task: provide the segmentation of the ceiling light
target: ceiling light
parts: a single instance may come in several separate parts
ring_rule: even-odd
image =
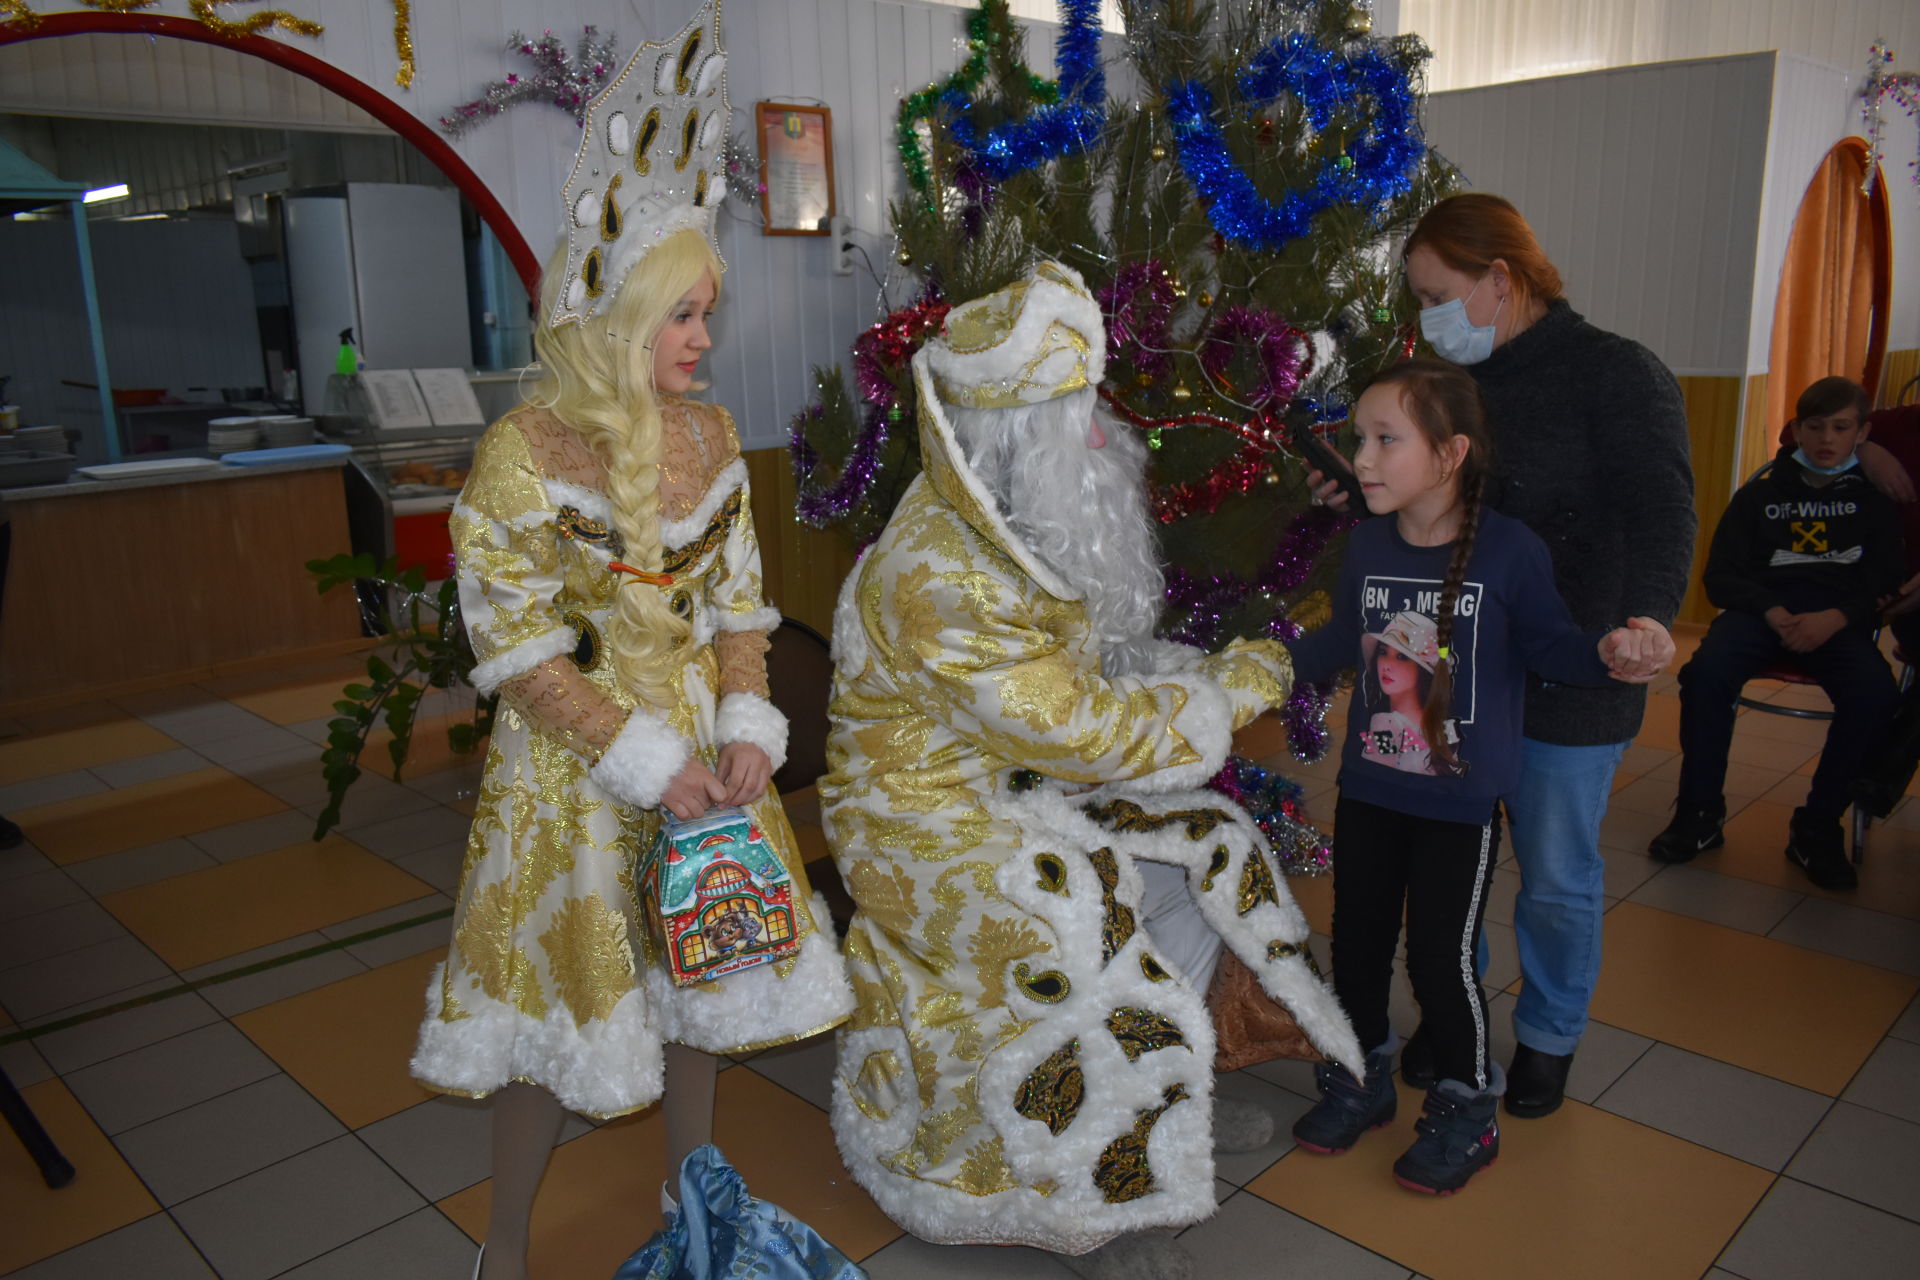
[[[87,191],[84,197],[84,202],[89,204],[125,198],[129,195],[129,188],[127,184],[122,183]]]

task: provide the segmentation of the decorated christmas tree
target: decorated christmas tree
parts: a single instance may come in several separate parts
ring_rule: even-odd
[[[1212,648],[1236,636],[1292,636],[1324,619],[1345,518],[1313,504],[1289,432],[1304,425],[1338,446],[1355,391],[1379,368],[1411,351],[1416,309],[1399,280],[1398,247],[1421,214],[1450,187],[1453,171],[1423,143],[1419,114],[1426,49],[1417,37],[1373,38],[1371,0],[1123,0],[1124,64],[1112,68],[1114,83],[1135,86],[1132,101],[1109,100],[1097,0],[1062,0],[1053,79],[1032,71],[1004,0],[987,0],[965,16],[968,59],[955,73],[901,103],[897,137],[907,192],[891,209],[897,251],[884,291],[891,313],[854,339],[850,371],[819,370],[817,398],[794,422],[792,444],[803,521],[840,527],[858,544],[875,537],[918,467],[911,357],[953,306],[1012,282],[1036,256],[1054,257],[1078,270],[1102,302],[1109,336],[1104,402],[1148,436],[1152,504],[1170,566],[1163,635]],[[1322,702],[1305,692],[1288,713],[1296,752],[1318,754]]]

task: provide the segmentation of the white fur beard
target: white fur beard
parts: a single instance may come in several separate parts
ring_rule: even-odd
[[[1096,394],[1090,390],[1015,409],[973,410],[948,406],[944,409],[972,465],[1016,533],[1051,571],[1084,594],[1091,626],[1100,643],[1106,676],[1151,670],[1154,626],[1161,610],[1164,581],[1157,539],[1146,506],[1144,477],[1147,452],[1135,428],[1099,410]],[[1088,424],[1097,416],[1108,443],[1098,450],[1088,446]]]

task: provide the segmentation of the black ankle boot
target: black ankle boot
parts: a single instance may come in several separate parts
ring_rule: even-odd
[[[1400,1057],[1400,1070],[1403,1081],[1411,1088],[1425,1090],[1432,1088],[1436,1082],[1436,1071],[1432,1046],[1426,1035],[1423,1022],[1402,1045]]]
[[[1505,1104],[1508,1113],[1519,1118],[1537,1118],[1550,1114],[1561,1106],[1574,1054],[1554,1055],[1537,1051],[1524,1044],[1518,1044],[1508,1070]]]

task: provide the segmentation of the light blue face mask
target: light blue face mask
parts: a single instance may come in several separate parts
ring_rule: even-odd
[[[1857,453],[1848,455],[1840,464],[1832,467],[1822,467],[1812,462],[1803,449],[1797,448],[1792,456],[1795,462],[1808,471],[1821,476],[1830,477],[1839,475],[1854,466],[1857,460]]]
[[[1483,326],[1473,326],[1467,315],[1466,304],[1485,280],[1484,275],[1464,299],[1455,299],[1422,310],[1419,314],[1422,336],[1441,358],[1462,365],[1478,364],[1490,356],[1495,345],[1496,327],[1493,323]],[[1496,309],[1495,322],[1504,303],[1504,298]]]

